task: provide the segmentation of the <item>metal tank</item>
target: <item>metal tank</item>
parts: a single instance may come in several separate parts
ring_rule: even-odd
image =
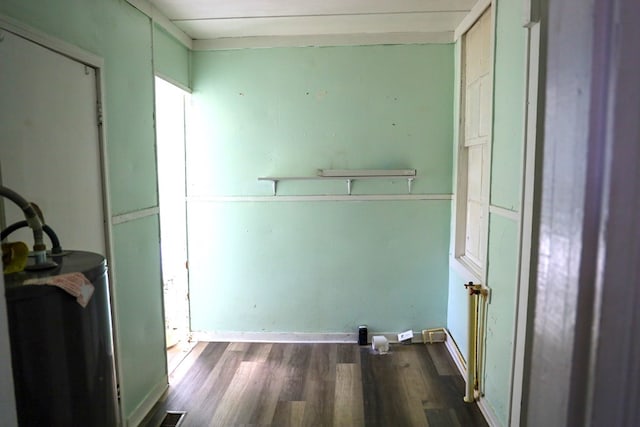
[[[40,271],[25,271],[4,275],[17,411],[20,426],[66,426],[110,427],[118,425],[118,411],[112,337],[109,293],[106,262],[103,256],[93,253],[81,251],[69,251],[52,258],[57,267]],[[82,307],[73,296],[58,287],[45,285],[22,285],[26,279],[47,277],[72,272],[82,272],[96,289],[86,307]]]

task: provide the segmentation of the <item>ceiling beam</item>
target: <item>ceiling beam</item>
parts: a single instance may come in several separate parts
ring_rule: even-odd
[[[400,14],[315,16],[256,18],[174,21],[177,26],[187,33],[194,39],[212,39],[224,37],[285,36],[301,36],[347,34],[415,33],[453,31],[466,15],[466,12],[434,12],[432,13]]]

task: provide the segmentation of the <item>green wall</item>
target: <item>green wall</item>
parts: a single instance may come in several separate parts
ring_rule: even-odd
[[[256,185],[256,177],[266,175],[314,175],[317,168],[417,168],[419,177],[415,182],[415,193],[451,193],[451,128],[453,60],[452,45],[414,45],[410,46],[386,46],[262,49],[193,53],[194,107],[196,120],[188,151],[189,195],[265,195],[271,192],[269,184]],[[298,183],[291,193],[296,194],[303,190]]]
[[[510,400],[511,371],[514,340],[513,340],[516,303],[515,296],[519,248],[518,222],[498,215],[491,214],[489,224],[489,237],[487,283],[491,290],[491,302],[488,307],[486,321],[486,351],[485,355],[484,388],[486,400],[493,409],[502,425],[507,426]]]
[[[157,205],[153,127],[153,80],[149,77],[152,73],[151,64],[151,38],[149,19],[124,1],[118,0],[59,0],[56,4],[43,0],[4,0],[0,5],[0,13],[8,16],[95,54],[105,59],[106,111],[110,172],[112,214],[117,214]]]
[[[203,203],[191,205],[189,219],[190,228],[196,225],[199,236],[198,250],[190,252],[191,310],[192,329],[198,331],[305,332],[355,332],[359,324],[367,324],[372,331],[398,331],[443,326],[446,320],[447,253],[448,229],[450,203],[446,201],[403,201],[399,202],[351,202]]]
[[[524,118],[526,31],[521,24],[522,2],[517,0],[498,0],[497,8],[494,67],[494,104],[491,185],[491,204],[515,211],[520,209],[523,140]]]
[[[107,138],[113,215],[157,206],[153,119],[153,71],[194,89],[195,116],[188,148],[192,329],[205,331],[352,332],[360,322],[380,331],[448,326],[463,351],[466,344],[466,301],[457,289],[466,278],[447,267],[451,203],[447,201],[280,202],[268,201],[241,202],[215,198],[222,196],[269,196],[270,186],[255,179],[264,175],[314,175],[316,168],[417,168],[414,194],[451,193],[453,177],[451,140],[455,141],[454,74],[460,76],[453,45],[431,45],[274,49],[190,53],[123,0],[62,0],[53,5],[43,0],[5,0],[0,5],[1,13],[105,58]],[[130,416],[153,388],[165,379],[158,225],[154,216],[114,226],[116,293],[124,412]],[[520,203],[525,31],[520,26],[520,1],[497,0],[491,204],[516,211]],[[488,259],[488,284],[493,290],[488,320],[485,398],[502,423],[506,425],[511,361],[517,258],[517,222],[491,214]],[[344,183],[281,183],[281,195],[344,194]],[[353,194],[404,194],[407,182],[355,182]]]
[[[526,30],[521,26],[522,2],[515,0],[499,0],[497,4],[495,57],[494,61],[494,108],[490,204],[514,211],[520,211],[523,167],[522,162],[522,152],[524,144],[524,126],[526,39]],[[511,368],[513,361],[513,341],[516,304],[516,291],[518,280],[519,222],[511,218],[490,214],[489,241],[487,261],[487,283],[493,292],[487,314],[485,385],[486,399],[503,425],[507,425],[509,412],[511,385]]]
[[[446,321],[447,269],[450,211],[450,201],[290,201],[234,201],[233,196],[270,196],[271,185],[255,180],[264,175],[313,176],[318,168],[417,168],[414,194],[451,193],[452,133],[453,45],[415,45],[411,46],[385,46],[269,49],[193,53],[194,119],[188,147],[189,245],[192,330],[211,332],[354,332],[358,324],[367,323],[372,331],[394,331],[444,326]],[[283,195],[346,194],[345,182],[281,182],[278,192]],[[407,194],[407,181],[355,181],[353,194]]]
[[[0,13],[104,58],[105,109],[112,215],[120,214],[157,206],[156,177],[153,120],[153,84],[151,23],[148,18],[122,0],[59,0],[54,3],[42,0],[5,0],[0,3]],[[120,379],[125,418],[129,416],[144,400],[152,389],[166,380],[164,348],[164,327],[161,310],[160,256],[157,218],[150,217],[114,226],[115,271],[111,273],[116,279],[114,308],[118,318],[118,354],[121,366]]]
[[[153,24],[153,51],[154,69],[157,74],[164,78],[188,88],[191,87],[190,69],[191,59],[191,51],[156,23]]]
[[[159,225],[157,216],[150,216],[137,220],[121,224],[114,228],[113,239],[116,248],[115,259],[117,270],[117,304],[119,339],[120,348],[119,355],[123,370],[120,383],[125,387],[125,414],[129,416],[153,388],[165,380],[166,368],[166,360],[164,356],[164,327],[159,260],[158,235]]]
[[[516,219],[521,204],[522,166],[522,154],[524,138],[525,66],[526,31],[520,23],[522,2],[515,0],[497,0],[495,4],[496,10],[494,60],[494,98],[490,201],[491,205],[511,211],[516,215],[489,214],[489,224],[486,285],[491,289],[491,301],[488,306],[485,345],[484,398],[501,425],[507,426],[509,414],[514,325],[515,320],[518,255],[519,251],[519,223]],[[461,289],[463,283],[476,279],[452,263],[449,274],[448,311],[447,326],[460,350],[466,355],[467,343],[467,296]],[[456,82],[459,78],[460,68],[458,62],[461,42],[456,42]],[[454,123],[458,122],[459,110],[454,104]],[[454,136],[454,154],[458,138]],[[457,124],[453,130],[457,136]],[[453,256],[453,240],[450,251]]]

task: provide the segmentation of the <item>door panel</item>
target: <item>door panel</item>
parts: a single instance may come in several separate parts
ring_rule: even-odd
[[[46,223],[52,227],[59,236],[63,248],[89,250],[105,255],[105,237],[99,138],[97,116],[96,70],[1,29],[4,37],[0,44],[0,152],[1,177],[4,185],[18,192],[28,200],[36,203],[43,211]],[[10,202],[5,202],[6,225],[23,219],[21,211]],[[11,235],[11,240],[22,240],[32,245],[32,235],[25,229]]]

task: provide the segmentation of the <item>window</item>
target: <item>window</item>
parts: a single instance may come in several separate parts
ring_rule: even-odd
[[[462,38],[461,85],[461,121],[458,156],[458,170],[456,200],[456,228],[455,257],[471,270],[481,277],[485,267],[489,197],[490,146],[492,109],[491,36],[491,8],[488,8]]]

